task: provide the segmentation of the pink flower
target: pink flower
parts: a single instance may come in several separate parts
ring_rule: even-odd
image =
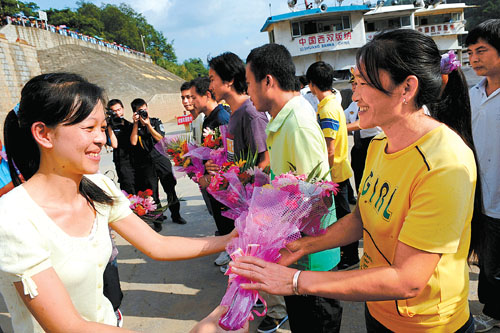
[[[153,198],[152,197],[148,197],[144,199],[143,204],[143,205],[147,212],[150,212],[156,210],[157,206],[155,203]]]

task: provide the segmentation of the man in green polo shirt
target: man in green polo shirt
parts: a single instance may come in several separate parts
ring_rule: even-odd
[[[319,162],[322,176],[329,171],[328,155],[325,140],[320,127],[313,115],[311,106],[295,89],[295,68],[290,54],[284,46],[277,44],[266,44],[251,51],[246,61],[246,78],[248,86],[248,93],[257,110],[262,112],[267,111],[271,115],[271,119],[266,128],[267,138],[266,142],[270,158],[271,176],[278,175],[290,171],[289,162],[295,166],[299,174],[308,174]],[[341,320],[342,310],[339,301],[315,296],[303,295],[295,296],[285,296],[285,300],[290,322],[290,327],[293,332],[339,332]],[[337,248],[309,255],[300,260],[301,268],[316,271],[327,271],[333,269],[338,263],[340,259],[340,252]],[[324,218],[325,226],[330,225],[336,221],[334,204],[330,213]]]

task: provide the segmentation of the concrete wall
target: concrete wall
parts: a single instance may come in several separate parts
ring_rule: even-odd
[[[0,30],[10,42],[14,42],[19,39],[25,41],[29,44],[35,46],[37,50],[44,50],[63,45],[77,45],[82,47],[89,48],[103,52],[129,58],[136,60],[152,63],[150,56],[145,57],[140,55],[125,52],[89,42],[56,33],[50,31],[37,28],[19,26],[17,25],[6,25]]]
[[[8,112],[19,102],[21,87],[32,77],[40,74],[41,70],[38,61],[36,48],[23,42],[9,42],[5,35],[0,32],[0,131],[3,133],[3,128],[4,120]],[[3,134],[1,136],[3,141]]]
[[[163,122],[175,120],[176,116],[182,115],[183,109],[180,100],[179,88],[184,80],[156,65],[148,59],[104,47],[36,28],[9,25],[0,28],[0,132],[3,133],[3,125],[6,114],[18,103],[23,85],[31,78],[42,73],[55,72],[70,72],[79,74],[85,77],[90,81],[104,88],[109,98],[117,98],[123,101],[126,111],[126,118],[131,119],[130,102],[135,98],[142,98],[147,101],[152,116],[160,118]]]

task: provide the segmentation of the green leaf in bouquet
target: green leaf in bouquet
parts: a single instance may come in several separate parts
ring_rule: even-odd
[[[296,172],[297,171],[296,166],[291,163],[292,162],[287,162],[291,171],[294,172]]]
[[[320,161],[311,171],[308,175],[306,182],[311,183],[313,179],[316,179],[319,175],[320,177],[320,166],[322,162]]]
[[[331,174],[332,171],[334,167],[333,165],[319,180],[323,180],[322,181],[326,180],[326,177],[330,174]]]

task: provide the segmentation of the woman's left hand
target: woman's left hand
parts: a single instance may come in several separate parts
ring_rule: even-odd
[[[231,271],[236,274],[249,279],[254,283],[241,284],[241,287],[245,289],[258,290],[264,291],[270,294],[279,295],[293,295],[292,279],[297,270],[273,263],[251,256],[243,256],[230,263]]]
[[[248,320],[245,324],[244,327],[238,330],[234,331],[227,331],[221,328],[218,323],[220,319],[227,311],[227,307],[222,306],[218,306],[216,309],[201,321],[194,327],[192,329],[189,333],[226,333],[230,332],[239,333],[248,333],[249,325]]]

